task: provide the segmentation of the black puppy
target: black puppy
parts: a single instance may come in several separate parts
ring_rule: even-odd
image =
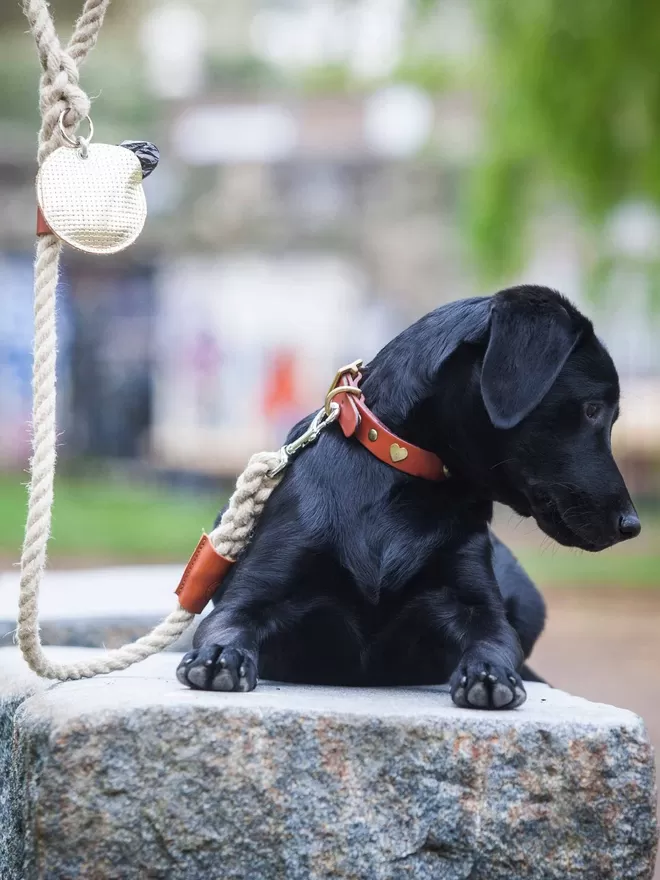
[[[610,433],[618,412],[619,387],[616,369],[589,322],[569,302],[550,289],[526,286],[451,304],[433,311],[390,342],[364,370],[362,386],[367,405],[393,433],[442,457],[452,476],[437,483],[404,474],[374,457],[354,439],[346,439],[335,424],[293,462],[267,504],[247,552],[233,568],[215,597],[216,606],[198,628],[193,645],[176,672],[182,684],[210,690],[252,690],[259,675],[281,681],[345,685],[422,685],[449,681],[454,702],[461,707],[515,708],[526,700],[523,665],[544,625],[544,601],[511,554],[488,530],[494,500],[509,506],[522,516],[533,516],[544,531],[561,543],[595,552],[639,533],[641,525],[611,453]],[[291,441],[309,424],[309,417],[292,430]]]

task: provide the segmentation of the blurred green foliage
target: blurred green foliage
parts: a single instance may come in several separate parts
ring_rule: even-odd
[[[391,77],[394,81],[413,85],[432,94],[442,93],[455,81],[455,70],[446,60],[433,55],[408,52],[400,60]]]
[[[126,44],[125,32],[132,34],[131,21],[136,9],[125,0],[113,0],[106,21],[106,27],[112,38],[105,41],[103,51],[93,53],[82,69],[81,80],[83,87],[93,100],[101,99],[103,104],[103,129],[97,133],[102,140],[147,138],[148,130],[162,117],[162,110],[149,94],[144,81],[143,64],[133,40],[128,48]],[[0,119],[16,130],[36,131],[39,126],[38,99],[38,84],[41,71],[37,55],[20,2],[0,3],[0,82],[3,86],[0,96]],[[51,9],[62,42],[67,43],[76,17],[82,9],[83,0],[56,0]]]
[[[120,46],[114,51],[106,51],[102,56],[98,55],[84,69],[84,87],[93,100],[103,99],[103,122],[112,132],[116,131],[124,138],[145,136],[143,129],[154,124],[160,116],[157,105],[148,95],[139,66],[135,61],[123,57]],[[39,68],[36,53],[29,52],[30,46],[5,36],[0,43],[0,80],[3,84],[1,103],[2,119],[12,124],[29,125],[36,131],[39,125],[38,97]],[[102,135],[107,140],[110,136],[105,129]]]
[[[299,76],[301,86],[304,91],[310,94],[333,95],[346,93],[360,88],[348,66],[342,63],[337,63],[313,65],[302,71]]]
[[[205,71],[207,88],[211,90],[218,89],[222,90],[235,89],[247,91],[268,88],[273,88],[285,84],[285,78],[281,70],[273,65],[253,55],[228,56],[215,54],[211,54],[206,58]]]
[[[4,2],[0,3],[0,29],[11,27],[25,27],[25,20],[20,0],[13,0],[13,2]],[[54,11],[58,26],[69,27],[82,8],[82,0],[57,0],[54,4],[56,8]]]
[[[488,274],[499,275],[518,264],[527,220],[543,199],[545,185],[550,184],[597,229],[613,208],[625,200],[640,199],[660,204],[660,69],[657,44],[660,37],[660,4],[655,0],[578,0],[475,0],[474,6],[484,37],[478,84],[485,111],[485,149],[470,189],[468,216],[476,253]]]
[[[1,106],[3,119],[22,122],[30,125],[36,131],[39,125],[38,98],[39,67],[36,56],[26,50],[26,46],[3,37],[0,54],[0,80],[3,84]]]

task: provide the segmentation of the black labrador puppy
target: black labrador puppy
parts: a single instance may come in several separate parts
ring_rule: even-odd
[[[587,319],[560,294],[542,287],[522,286],[487,297],[454,302],[428,314],[389,343],[363,371],[362,389],[368,406],[388,428],[406,440],[439,455],[451,471],[449,480],[432,482],[404,474],[374,457],[354,439],[346,439],[335,423],[296,458],[268,502],[246,554],[233,567],[214,599],[216,607],[201,623],[176,675],[193,689],[253,690],[259,676],[282,681],[351,686],[449,684],[456,705],[484,709],[516,708],[527,698],[522,681],[536,678],[523,665],[543,627],[545,612],[540,594],[508,550],[489,530],[494,500],[527,517],[532,516],[548,535],[565,545],[597,551],[639,534],[640,523],[611,451],[610,432],[618,413],[619,385],[615,366]],[[298,437],[309,423],[309,417],[294,428],[289,439]]]

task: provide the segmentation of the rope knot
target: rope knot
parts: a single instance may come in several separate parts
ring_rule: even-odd
[[[79,73],[74,61],[67,53],[62,52],[62,62],[60,68],[52,78],[45,73],[43,79],[50,82],[42,82],[42,87],[40,99],[40,109],[43,116],[56,106],[59,111],[58,118],[62,111],[61,107],[67,111],[64,121],[66,128],[71,130],[72,135],[81,120],[89,114],[90,100],[79,84]]]
[[[23,0],[24,9],[31,26],[43,72],[40,83],[40,107],[42,122],[39,138],[38,160],[40,164],[64,142],[59,127],[59,121],[64,113],[63,124],[73,138],[80,121],[90,114],[90,100],[79,84],[79,66],[95,43],[110,0],[87,0],[68,46],[64,49],[58,37],[46,0]]]

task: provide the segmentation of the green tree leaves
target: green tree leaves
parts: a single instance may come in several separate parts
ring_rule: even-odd
[[[468,209],[475,251],[486,273],[496,275],[516,266],[520,256],[520,235],[531,210],[538,207],[538,190],[549,183],[572,202],[597,228],[616,205],[633,198],[660,203],[660,4],[653,0],[475,0],[474,8],[485,37],[485,49],[480,62],[479,90],[484,104],[486,124],[483,155],[475,173]]]

